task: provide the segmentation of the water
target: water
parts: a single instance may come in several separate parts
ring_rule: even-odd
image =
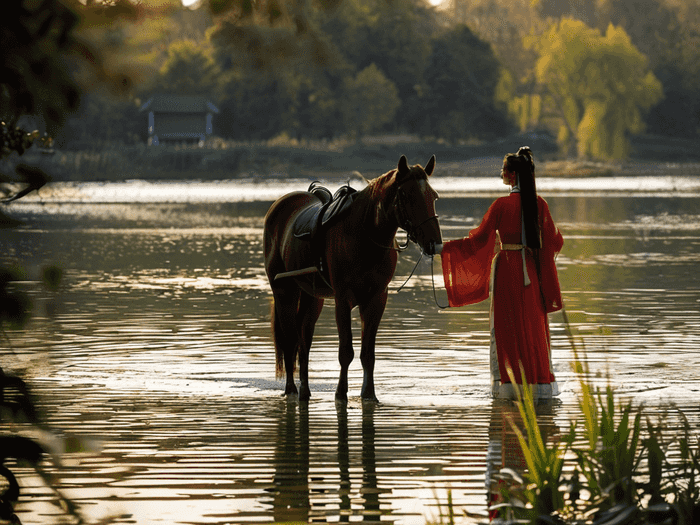
[[[306,188],[308,182],[147,183],[131,181],[125,183],[56,185],[7,208],[24,226],[0,233],[0,264],[24,266],[28,277],[22,285],[32,296],[36,310],[27,330],[9,334],[14,352],[2,355],[2,368],[23,374],[37,394],[56,433],[53,446],[64,451],[61,468],[45,465],[56,477],[58,488],[94,520],[112,516],[119,523],[262,523],[286,521],[360,521],[420,524],[438,516],[450,490],[456,509],[483,516],[486,508],[486,475],[493,466],[518,465],[517,447],[506,418],[515,415],[511,405],[493,402],[488,395],[488,304],[445,310],[436,307],[430,261],[421,260],[415,274],[399,292],[420,256],[415,246],[402,254],[378,337],[375,379],[380,405],[368,406],[359,400],[362,376],[359,358],[352,363],[348,406],[336,406],[333,397],[338,374],[337,339],[332,304],[328,301],[318,324],[310,361],[312,399],[307,405],[281,398],[284,384],[276,379],[269,323],[270,296],[262,262],[262,219],[272,200],[287,191]],[[638,179],[538,180],[538,186],[566,240],[558,265],[570,327],[598,385],[612,384],[621,397],[644,405],[653,418],[671,401],[697,426],[700,352],[699,304],[700,185],[696,178],[645,177]],[[437,204],[445,240],[462,236],[477,224],[492,201],[506,189],[491,179],[434,179],[441,198]],[[542,418],[554,440],[577,415],[577,382],[569,367],[573,354],[562,312],[550,315],[555,369],[563,394]],[[45,523],[62,515],[55,494],[29,469],[19,469],[24,492],[17,509],[23,523]],[[62,289],[55,294],[36,282],[43,266],[58,263],[64,270]],[[446,303],[441,277],[435,274],[438,303]],[[359,351],[359,316],[355,312],[355,342]],[[669,418],[670,432],[679,419]],[[23,431],[22,424],[4,430]]]

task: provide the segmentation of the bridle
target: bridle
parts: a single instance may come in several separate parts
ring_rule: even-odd
[[[404,246],[399,246],[401,252],[408,246],[409,239],[417,244],[417,232],[423,225],[432,220],[438,220],[437,214],[423,218],[416,224],[406,212],[406,206],[407,198],[404,186],[411,182],[418,182],[413,178],[403,182],[398,186],[396,195],[394,199],[392,207],[398,223],[399,227],[407,232],[408,237]]]
[[[410,182],[418,183],[414,177],[404,181],[398,186],[397,191],[392,203],[391,208],[396,219],[399,227],[407,232],[407,237],[406,242],[402,245],[396,242],[397,247],[381,246],[376,241],[372,241],[376,244],[386,249],[392,249],[401,252],[407,249],[410,240],[417,244],[417,232],[423,225],[432,220],[438,220],[437,213],[431,216],[420,218],[420,222],[415,223],[406,212],[408,198],[405,191],[404,186]],[[415,271],[422,260],[425,253],[421,248],[421,255],[403,284],[396,289],[394,293],[400,292],[412,277]],[[437,199],[437,193],[434,198]],[[430,256],[432,262],[433,256]]]

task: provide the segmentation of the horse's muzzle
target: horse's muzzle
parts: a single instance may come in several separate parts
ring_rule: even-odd
[[[430,256],[435,255],[437,246],[442,244],[442,238],[437,215],[436,215],[421,223],[416,229],[414,233],[415,241],[421,248],[421,249],[425,254]]]

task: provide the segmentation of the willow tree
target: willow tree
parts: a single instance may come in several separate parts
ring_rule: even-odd
[[[649,68],[647,59],[632,43],[624,30],[611,24],[604,35],[582,22],[566,18],[554,24],[541,37],[530,39],[529,44],[539,53],[535,68],[536,79],[544,94],[547,107],[553,111],[558,129],[558,140],[563,150],[570,156],[616,159],[626,158],[630,150],[629,136],[644,131],[643,113],[662,98],[662,85]]]

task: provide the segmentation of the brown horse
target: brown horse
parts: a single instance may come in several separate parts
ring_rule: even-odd
[[[299,393],[300,400],[310,398],[308,378],[308,357],[315,326],[326,298],[334,298],[336,322],[339,334],[339,359],[341,370],[336,392],[336,399],[347,400],[348,368],[354,357],[351,324],[351,310],[358,305],[362,323],[361,358],[364,374],[361,395],[363,399],[376,400],[374,384],[375,342],[378,329],[387,301],[388,287],[396,268],[398,247],[395,236],[399,227],[407,231],[410,239],[417,243],[425,253],[432,256],[436,245],[442,241],[434,203],[438,196],[427,181],[435,167],[435,156],[431,157],[425,169],[419,165],[408,166],[406,157],[402,156],[396,168],[369,182],[366,188],[356,193],[345,214],[318,232],[314,242],[301,237],[298,224],[311,208],[321,206],[322,199],[313,192],[293,192],[282,197],[273,204],[265,217],[264,232],[264,250],[266,271],[274,297],[272,324],[279,376],[286,369],[286,395]],[[294,369],[297,353],[299,358],[300,393],[294,383]]]

